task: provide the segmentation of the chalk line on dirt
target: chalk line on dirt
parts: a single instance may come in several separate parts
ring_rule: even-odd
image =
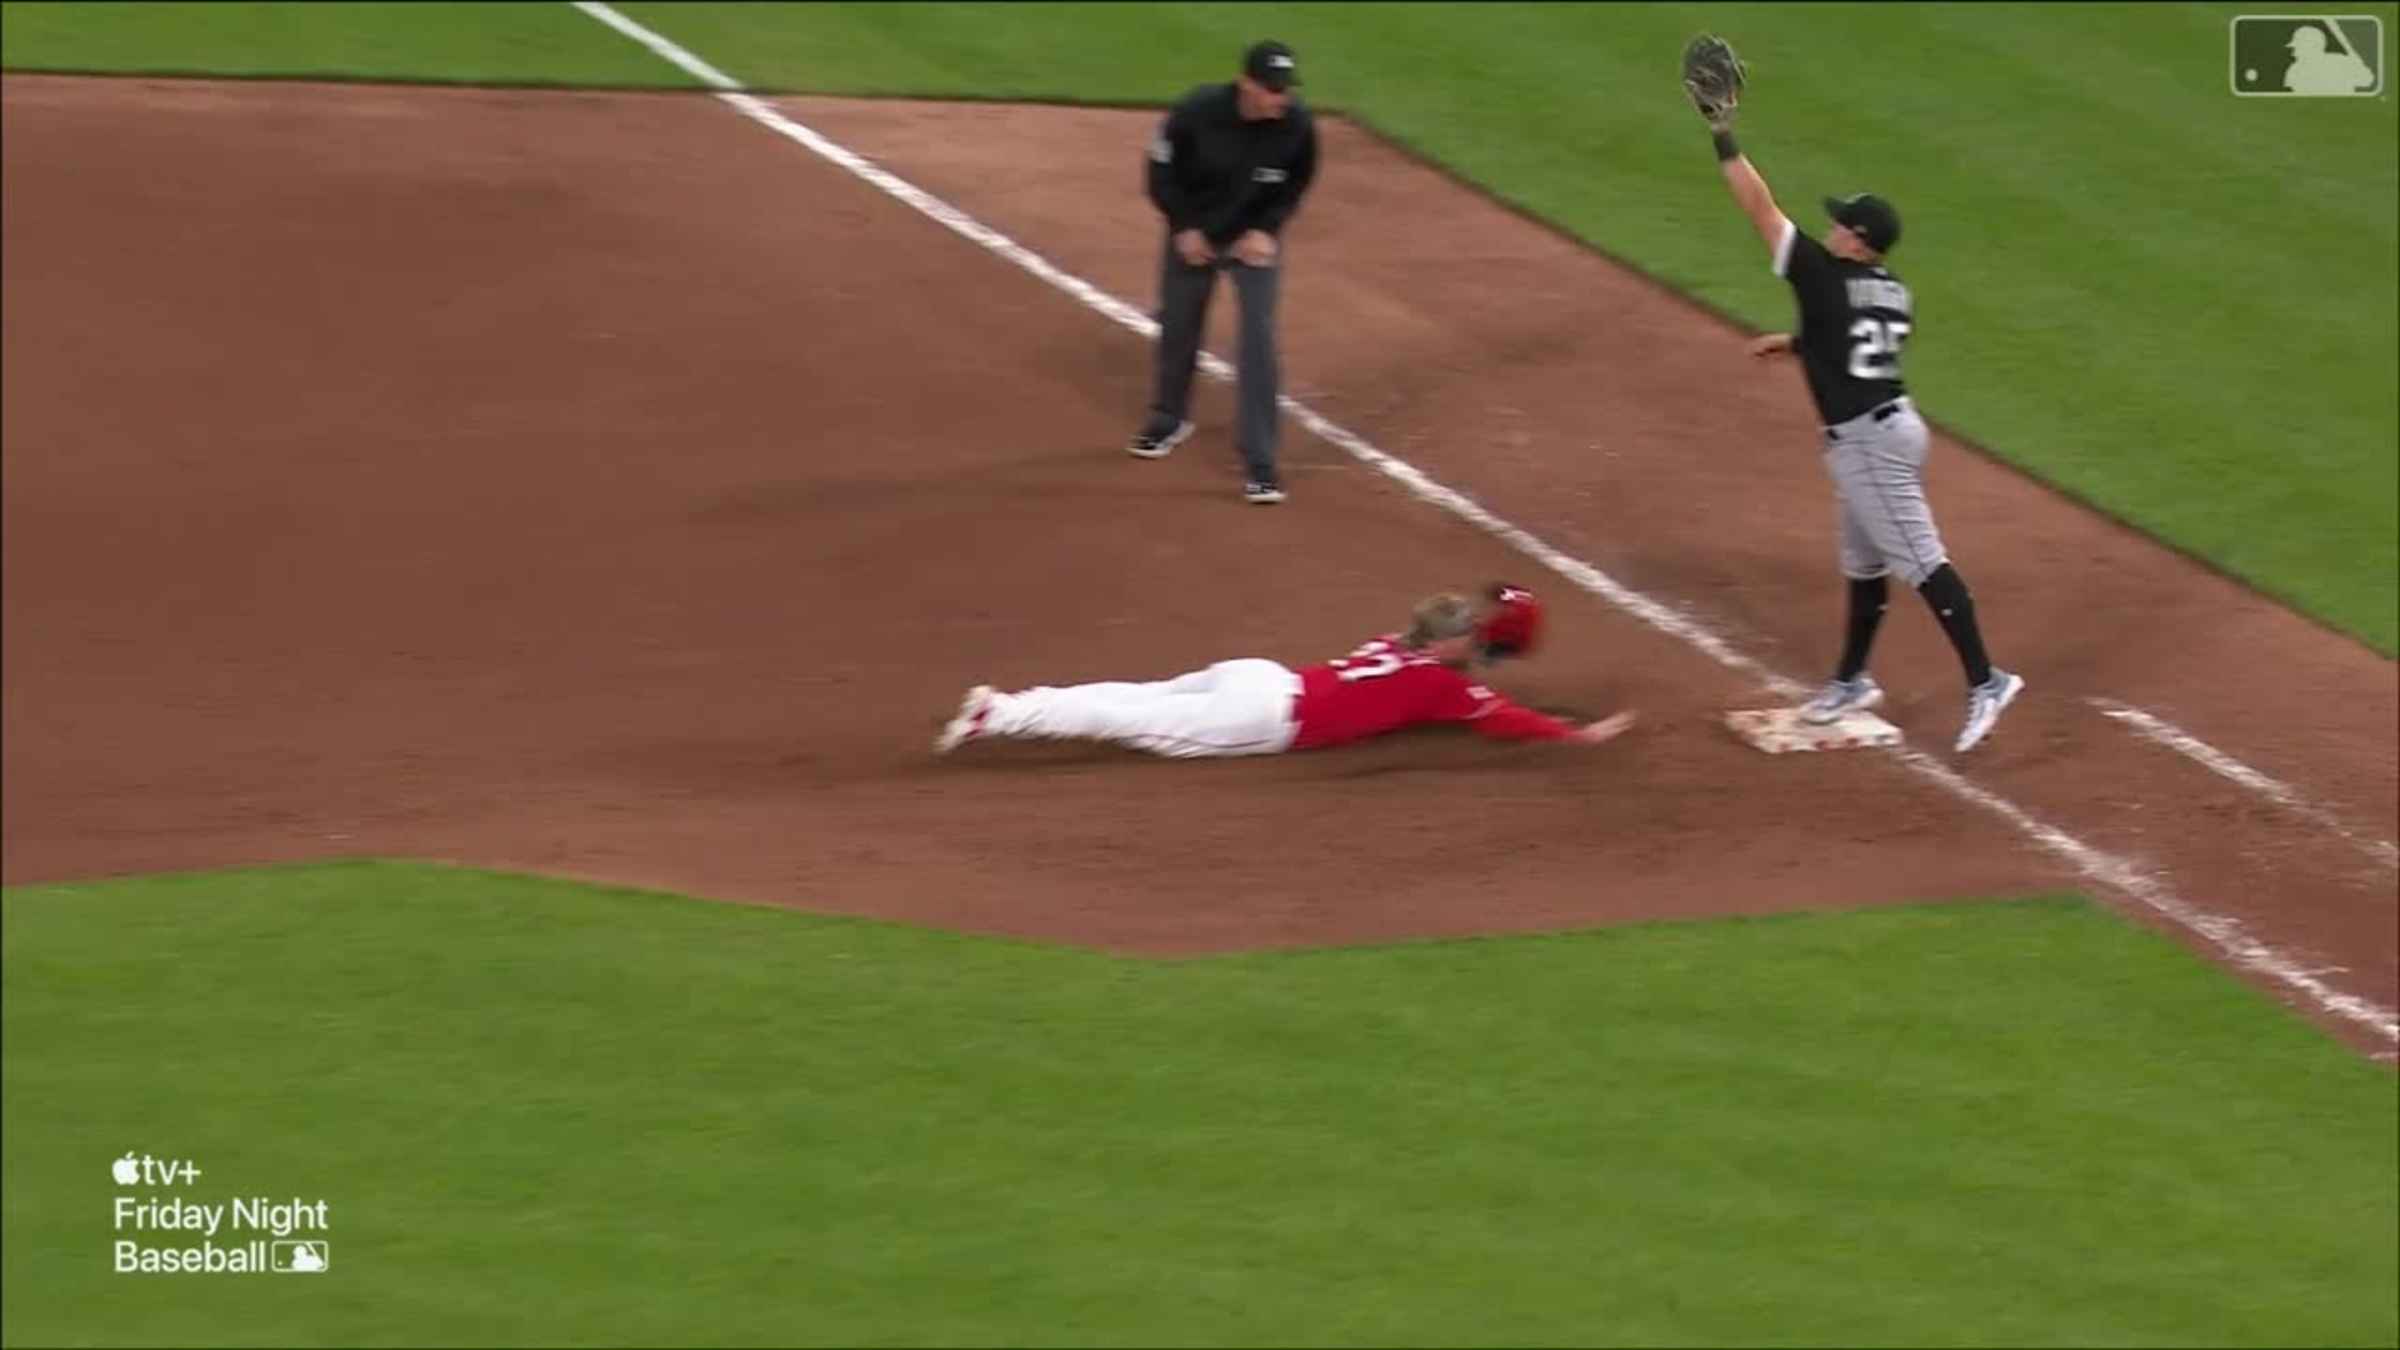
[[[2388,868],[2400,868],[2400,847],[2350,827],[2329,810],[2308,800],[2299,790],[2260,771],[2148,711],[2113,699],[2095,697],[2086,700],[2104,715],[2127,726],[2142,737],[2191,759],[2213,772],[2261,796],[2301,818],[2346,840]]]
[[[2400,1043],[2400,1014],[2334,988],[2291,956],[2251,936],[2240,920],[2203,911],[2176,896],[2152,873],[2132,862],[2089,845],[1919,751],[1899,750],[1893,757],[1911,772],[1957,798],[2004,820],[2037,845],[2097,885],[2128,898],[2204,940],[2229,963],[2293,990],[2321,1011]],[[573,0],[574,7],[660,56],[716,91],[713,96],[755,123],[806,148],[920,213],[1073,297],[1092,311],[1148,339],[1157,337],[1157,323],[1143,311],[1064,270],[1017,241],[781,112],[697,55],[596,0]],[[1597,567],[1568,555],[1288,395],[1278,403],[1304,428],[1395,481],[1406,491],[1496,537],[1595,597],[1698,649],[1728,668],[1758,679],[1770,693],[1787,697],[1807,688],[1748,656],[1698,618],[1618,581]],[[1231,379],[1233,368],[1211,353],[1200,364],[1213,379]]]

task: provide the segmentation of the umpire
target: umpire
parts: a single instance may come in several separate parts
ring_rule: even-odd
[[[1172,108],[1148,150],[1147,193],[1166,220],[1154,389],[1148,420],[1127,447],[1132,455],[1152,459],[1165,457],[1194,431],[1188,416],[1193,375],[1218,270],[1230,273],[1240,297],[1238,446],[1247,470],[1244,499],[1255,504],[1280,504],[1286,495],[1277,471],[1278,369],[1274,329],[1281,270],[1280,234],[1316,174],[1317,140],[1312,117],[1293,90],[1299,82],[1296,55],[1281,41],[1261,41],[1248,50],[1237,80],[1195,88]]]

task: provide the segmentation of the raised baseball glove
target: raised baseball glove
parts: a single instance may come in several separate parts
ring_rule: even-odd
[[[1721,37],[1705,34],[1694,37],[1684,50],[1682,61],[1683,85],[1696,110],[1717,131],[1731,127],[1746,79],[1746,68],[1730,44]]]

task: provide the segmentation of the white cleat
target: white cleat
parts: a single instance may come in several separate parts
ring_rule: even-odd
[[[1800,719],[1812,725],[1829,725],[1849,713],[1872,709],[1883,702],[1884,692],[1872,677],[1863,673],[1851,680],[1832,679],[1828,681],[1818,694],[1799,708]]]
[[[1171,421],[1153,417],[1128,443],[1128,453],[1140,458],[1151,459],[1164,458],[1193,434],[1196,425],[1188,420]]]
[[[963,744],[981,737],[997,691],[987,685],[978,685],[969,690],[962,700],[958,713],[950,720],[934,743],[934,752],[938,755],[947,755]]]
[[[1994,668],[1990,679],[1970,691],[1967,717],[1954,745],[1955,752],[1963,753],[1975,747],[1989,734],[2006,708],[2026,688],[2026,682],[2018,675]]]

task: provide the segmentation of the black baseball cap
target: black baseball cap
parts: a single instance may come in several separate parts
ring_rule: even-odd
[[[1243,73],[1261,86],[1278,93],[1300,83],[1296,55],[1287,44],[1274,40],[1263,40],[1251,46],[1245,54]]]
[[[1830,219],[1849,228],[1877,253],[1886,252],[1896,244],[1901,232],[1900,216],[1888,201],[1872,194],[1860,193],[1845,197],[1828,197],[1824,204]]]

